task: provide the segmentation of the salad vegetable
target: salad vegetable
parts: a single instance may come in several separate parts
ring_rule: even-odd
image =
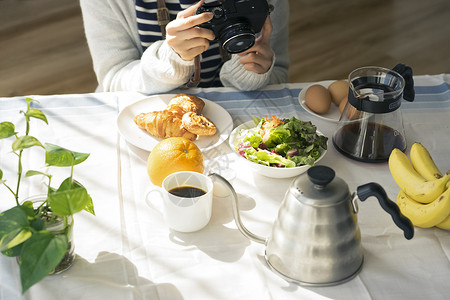
[[[253,117],[256,126],[249,129],[241,129],[234,144],[236,151],[245,158],[253,162],[269,166],[285,168],[295,167],[303,165],[309,165],[313,166],[315,161],[321,156],[322,151],[327,149],[327,137],[317,134],[317,128],[310,122],[306,122],[299,120],[294,117],[282,120],[273,115],[271,119]]]

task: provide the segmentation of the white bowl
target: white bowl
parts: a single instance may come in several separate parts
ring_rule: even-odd
[[[288,178],[292,177],[297,176],[307,171],[311,166],[307,165],[299,166],[300,167],[284,168],[272,167],[256,163],[248,160],[240,155],[236,150],[234,146],[236,140],[239,135],[240,129],[249,129],[255,127],[254,121],[250,121],[236,127],[231,133],[229,137],[229,144],[233,151],[239,158],[239,159],[245,163],[257,173],[267,177],[276,178]],[[327,151],[323,150],[320,157],[314,162],[316,163],[323,158]],[[317,131],[317,135],[323,135],[321,132]]]

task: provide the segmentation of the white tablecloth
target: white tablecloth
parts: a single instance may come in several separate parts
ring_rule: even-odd
[[[330,287],[307,287],[288,283],[270,270],[264,260],[264,245],[249,241],[238,230],[233,220],[231,199],[219,193],[214,197],[212,220],[203,230],[193,233],[178,233],[167,228],[157,207],[150,208],[144,200],[147,191],[152,187],[146,172],[147,152],[127,143],[118,133],[116,126],[117,113],[129,103],[147,97],[141,94],[124,92],[75,95],[29,96],[41,102],[38,106],[48,115],[49,125],[33,120],[31,133],[42,141],[57,144],[72,150],[92,153],[85,162],[75,167],[75,178],[87,188],[94,201],[96,217],[84,212],[76,214],[74,232],[76,259],[72,268],[62,274],[49,276],[22,295],[16,259],[0,256],[0,299],[169,299],[259,299],[450,299],[450,232],[435,228],[425,229],[417,228],[413,240],[407,240],[374,198],[359,204],[358,222],[361,230],[365,259],[361,273],[348,283]],[[357,162],[344,157],[335,150],[330,141],[336,124],[311,116],[298,104],[297,95],[308,83],[271,86],[261,91],[241,92],[226,88],[210,89],[195,89],[190,92],[218,103],[232,115],[235,127],[254,116],[274,115],[281,117],[294,116],[303,120],[310,120],[330,139],[327,155],[320,163],[332,167],[348,184],[352,192],[360,185],[372,181],[380,183],[394,200],[399,189],[392,178],[386,163],[372,164]],[[423,143],[430,151],[437,164],[444,172],[450,168],[450,75],[444,74],[432,76],[415,76],[416,99],[413,103],[403,102],[401,108],[408,149],[415,140]],[[218,168],[230,170],[232,183],[239,196],[241,217],[246,227],[257,235],[268,236],[278,208],[292,179],[271,179],[253,173],[238,162],[226,142],[204,153],[207,169]],[[25,97],[0,98],[0,121],[13,121],[23,131],[24,122],[18,111],[25,109]],[[15,178],[16,158],[11,154],[10,141],[0,140],[0,167],[4,173],[4,179]],[[38,177],[24,178],[21,197],[43,192],[42,181]],[[32,152],[25,155],[25,168],[45,169],[42,153]],[[4,187],[0,187],[0,212],[14,205],[14,199]],[[56,181],[68,175],[66,170],[51,169]]]

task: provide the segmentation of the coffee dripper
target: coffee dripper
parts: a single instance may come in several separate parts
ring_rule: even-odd
[[[392,70],[380,67],[362,67],[351,72],[348,77],[349,87],[348,100],[342,113],[332,139],[335,147],[339,152],[353,159],[366,162],[383,162],[387,161],[392,150],[396,148],[406,151],[406,143],[400,107],[402,99],[412,102],[415,96],[412,69],[402,64],[398,64]]]

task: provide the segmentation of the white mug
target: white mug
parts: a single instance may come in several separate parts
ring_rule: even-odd
[[[168,175],[164,180],[161,187],[156,187],[148,192],[146,196],[147,203],[152,207],[151,201],[155,200],[148,197],[154,192],[159,192],[163,201],[163,214],[166,225],[173,230],[181,232],[192,232],[200,230],[208,224],[210,220],[212,211],[213,187],[213,181],[207,176],[197,172],[185,171],[180,171]],[[183,195],[174,195],[179,191]],[[194,190],[194,194],[190,193]]]

